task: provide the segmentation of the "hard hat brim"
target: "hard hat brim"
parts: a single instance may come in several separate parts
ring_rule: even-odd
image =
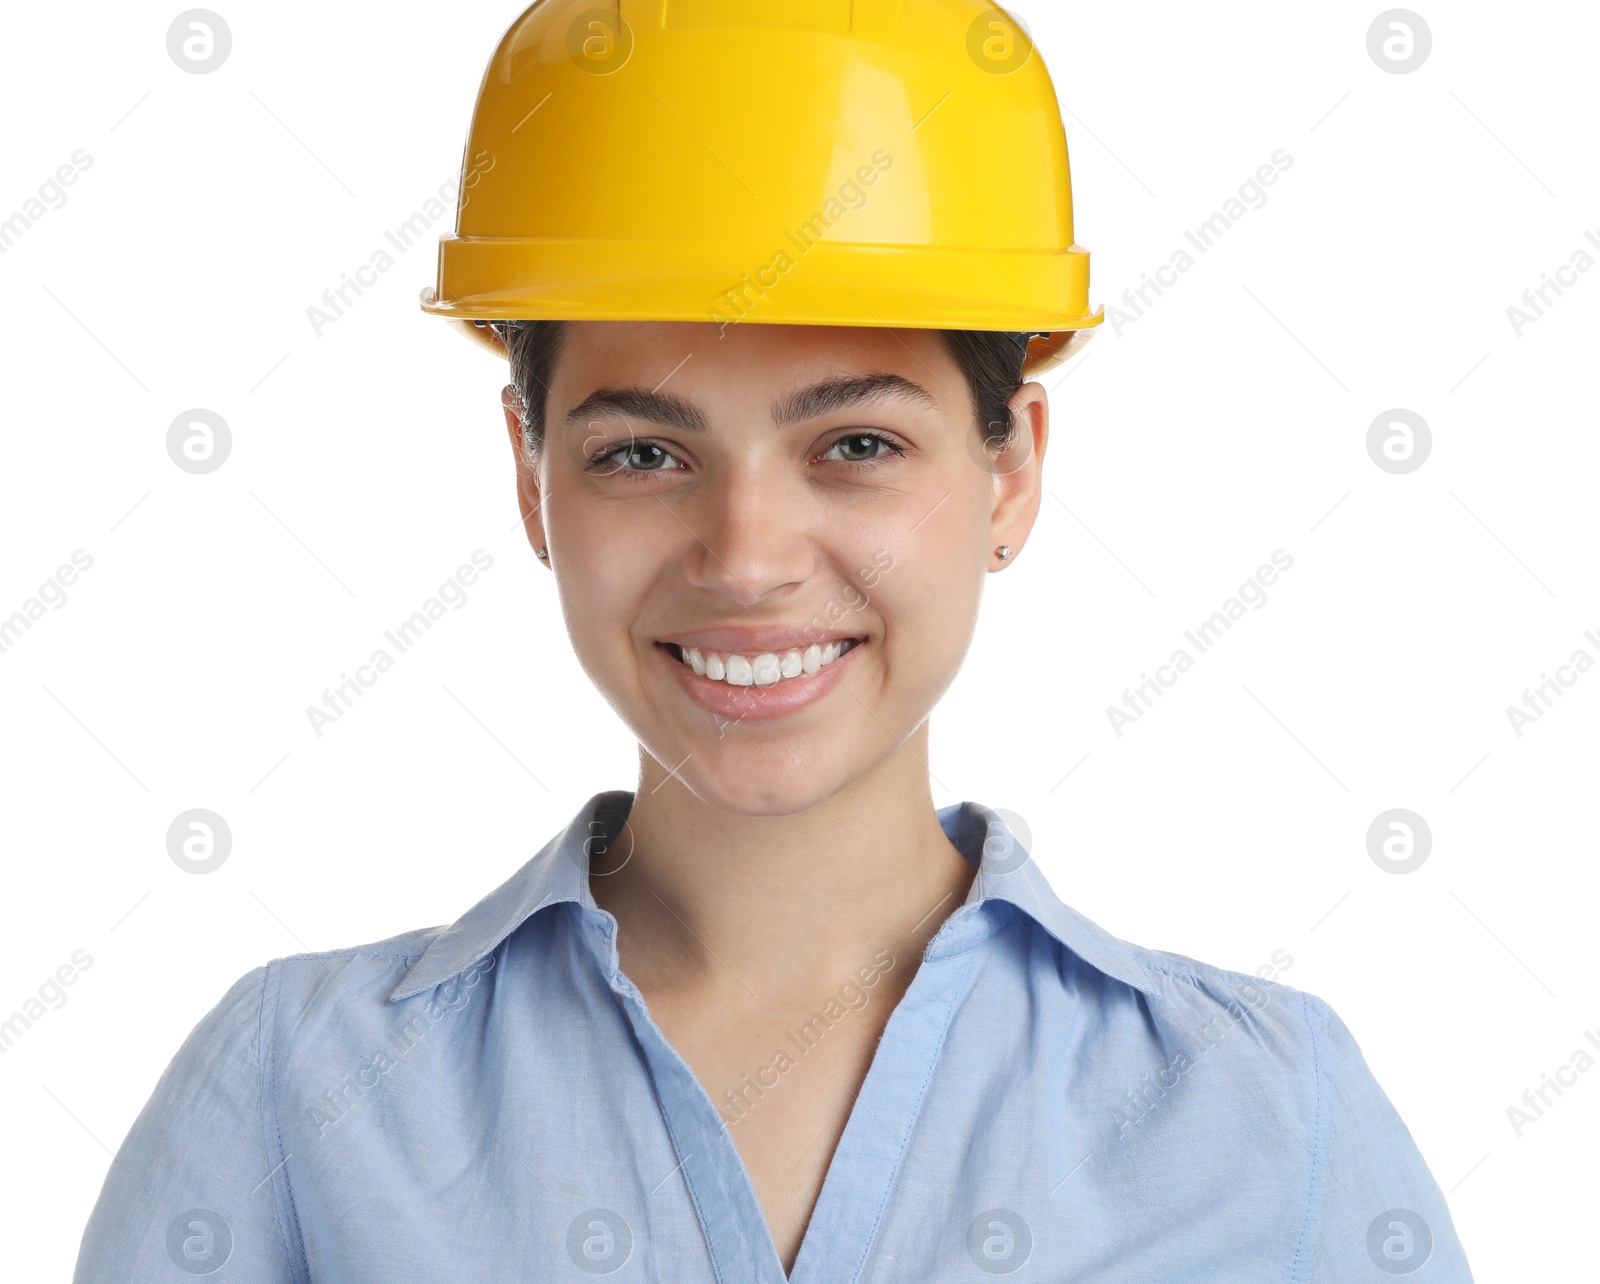
[[[1053,330],[1038,334],[1030,340],[1023,373],[1026,378],[1033,379],[1064,364],[1079,353],[1094,336],[1104,316],[1103,309],[1097,309],[1091,321],[1081,328]],[[478,323],[483,319],[449,314],[436,305],[434,286],[421,290],[421,302],[424,310],[443,317],[456,331],[481,348],[502,359],[508,359],[509,355],[497,331],[491,325]],[[913,326],[907,328],[992,328],[950,326],[944,327]],[[764,323],[807,324],[803,322],[769,322]],[[751,317],[746,323],[762,324]],[[866,324],[893,324],[886,322],[869,322]],[[518,316],[495,319],[523,319]]]

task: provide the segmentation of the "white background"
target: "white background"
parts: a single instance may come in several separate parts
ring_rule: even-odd
[[[936,802],[976,799],[1024,818],[1038,859],[1062,897],[1121,937],[1249,972],[1286,950],[1285,982],[1328,999],[1350,1026],[1438,1178],[1479,1281],[1570,1278],[1591,1256],[1600,1068],[1585,1074],[1518,1138],[1506,1113],[1600,1029],[1595,930],[1597,668],[1518,737],[1505,711],[1600,631],[1594,378],[1600,271],[1588,272],[1518,337],[1506,310],[1600,232],[1592,5],[1424,5],[1432,55],[1409,75],[1380,70],[1366,49],[1381,4],[1060,5],[1021,6],[1053,73],[1071,147],[1079,242],[1093,251],[1092,299],[1113,307],[1281,148],[1293,166],[1142,318],[1105,329],[1056,382],[1046,508],[1022,557],[994,578],[968,665],[932,721]],[[79,948],[94,964],[1,1058],[9,1279],[65,1279],[113,1150],[186,1033],[238,975],[274,956],[353,944],[453,919],[534,852],[595,791],[634,784],[633,743],[576,667],[545,575],[521,536],[498,398],[505,368],[416,308],[445,219],[319,338],[306,312],[455,174],[480,74],[519,5],[217,3],[234,36],[230,60],[206,76],[179,71],[165,49],[177,5],[13,6],[6,20],[0,220],[83,148],[93,164],[0,258],[4,449],[0,480],[0,616],[17,609],[79,548],[94,565],[0,660],[5,862],[0,1017],[19,1006]],[[478,548],[495,558],[469,597],[320,739],[305,713]],[[1105,713],[1280,547],[1295,563],[1253,610],[1119,738]],[[196,806],[222,814],[235,842],[223,868],[196,878],[167,858],[166,827]],[[168,424],[198,406],[227,420],[234,450],[220,471],[193,477],[167,458]],[[1396,806],[1424,816],[1434,844],[1422,868],[1395,876],[1368,858],[1368,824]],[[1434,446],[1421,469],[1393,476],[1367,456],[1368,425],[1395,406],[1425,418]]]

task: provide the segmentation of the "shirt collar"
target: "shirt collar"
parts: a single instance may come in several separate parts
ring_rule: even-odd
[[[965,800],[939,809],[937,816],[945,835],[978,870],[963,906],[951,915],[929,946],[928,958],[944,957],[968,949],[1006,925],[1014,915],[994,914],[988,907],[1002,901],[1027,914],[1072,953],[1101,972],[1145,994],[1157,995],[1160,980],[1145,968],[1142,950],[1111,935],[1059,899],[1001,812]],[[527,919],[548,906],[569,901],[599,912],[588,882],[589,854],[607,851],[618,838],[635,796],[631,790],[610,790],[593,795],[563,829],[506,881],[433,938],[426,950],[413,962],[389,997],[397,1001],[437,986],[487,955]]]

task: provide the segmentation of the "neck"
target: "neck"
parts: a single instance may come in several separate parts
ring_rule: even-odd
[[[591,874],[590,886],[598,905],[618,919],[619,965],[642,991],[718,994],[766,1000],[833,989],[887,949],[901,982],[908,985],[928,941],[966,898],[975,870],[943,834],[930,794],[926,769],[927,722],[875,772],[802,812],[784,816],[742,817],[711,808],[641,752],[641,778],[628,819],[631,855],[616,872]]]

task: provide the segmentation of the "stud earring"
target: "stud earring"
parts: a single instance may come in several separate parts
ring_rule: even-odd
[[[1012,551],[1008,545],[1001,544],[995,551],[1001,560],[1005,560],[1012,556]]]
[[[547,546],[536,549],[536,556],[543,561],[548,562],[548,558]]]

